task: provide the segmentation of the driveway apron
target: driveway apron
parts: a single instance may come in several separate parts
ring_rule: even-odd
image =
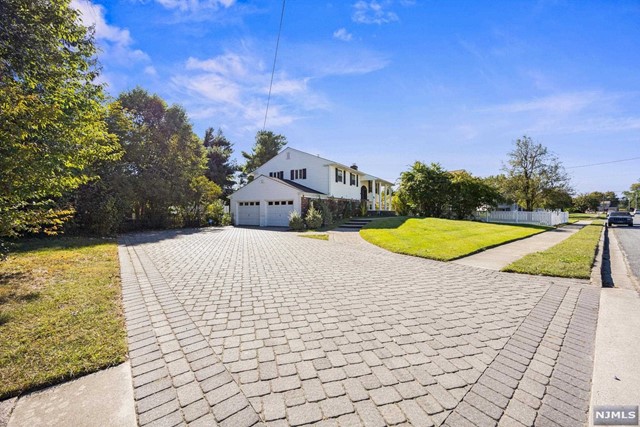
[[[226,228],[134,234],[122,238],[120,247],[123,293],[137,416],[140,425],[296,426],[310,424],[352,426],[419,425],[546,425],[577,426],[586,424],[593,363],[593,348],[600,291],[584,281],[517,275],[393,254],[365,244],[352,244],[303,238],[293,233],[256,229]]]

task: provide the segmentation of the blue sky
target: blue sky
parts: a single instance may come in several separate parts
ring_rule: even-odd
[[[349,1],[291,0],[287,1],[266,128],[287,136],[289,146],[343,163],[356,162],[362,170],[393,181],[416,160],[441,163],[446,170],[465,169],[479,177],[499,173],[515,139],[525,134],[548,147],[566,165],[576,192],[624,190],[640,179],[640,1],[482,1],[356,0]],[[278,1],[202,0],[73,0],[72,4],[82,12],[84,24],[95,24],[103,73],[101,77],[112,96],[139,86],[185,108],[201,138],[207,127],[220,128],[233,143],[238,157],[253,146],[256,132],[262,129],[282,4]]]

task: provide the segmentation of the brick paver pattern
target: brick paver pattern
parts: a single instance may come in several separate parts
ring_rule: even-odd
[[[585,425],[587,419],[599,291],[583,281],[508,274],[393,254],[365,243],[349,244],[347,239],[326,242],[271,230],[227,228],[135,234],[123,237],[120,252],[124,302],[137,415],[139,425],[240,426],[295,426],[311,424],[333,426],[439,425],[458,426]]]

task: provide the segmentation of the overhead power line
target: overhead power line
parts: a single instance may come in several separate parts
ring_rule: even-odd
[[[273,83],[276,65],[279,46],[280,38],[282,30],[283,20],[286,0],[282,0],[282,7],[279,27],[274,57],[269,88],[266,108],[263,126],[263,132],[266,128],[266,125],[268,114]]]
[[[590,164],[577,166],[567,167],[564,169],[572,169],[588,167],[595,166],[611,164],[629,161],[635,160],[639,160],[640,158],[640,157],[635,157],[631,158],[617,160]]]

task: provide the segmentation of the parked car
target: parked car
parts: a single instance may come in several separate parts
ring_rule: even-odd
[[[614,224],[626,224],[629,226],[633,226],[633,219],[632,215],[628,212],[609,212],[607,216],[607,226],[611,226]]]

